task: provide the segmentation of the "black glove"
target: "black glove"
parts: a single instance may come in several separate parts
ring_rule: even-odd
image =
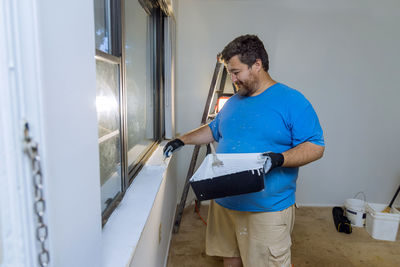
[[[163,150],[163,153],[164,157],[169,157],[173,154],[172,153],[179,149],[185,145],[180,139],[175,139],[173,140],[168,142],[165,146]]]
[[[266,152],[261,155],[265,157],[266,157],[265,164],[264,162],[263,169],[265,174],[267,173],[274,168],[282,166],[284,162],[284,156],[280,153],[268,152]]]

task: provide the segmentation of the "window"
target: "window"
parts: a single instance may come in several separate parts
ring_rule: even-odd
[[[110,40],[111,42],[110,31],[111,33],[110,24],[111,20],[110,19],[109,1],[99,0],[94,0],[95,16],[95,37],[96,49],[97,49],[106,53],[110,53],[111,45]]]
[[[97,112],[100,159],[101,202],[103,212],[107,207],[107,205],[111,203],[113,198],[119,194],[122,190],[121,157],[121,116],[120,112],[121,108],[120,101],[120,59],[98,52],[96,58],[96,104]]]
[[[97,90],[96,101],[99,139],[101,195],[101,202],[104,224],[143,164],[159,140],[164,137],[163,97],[164,93],[163,82],[164,78],[163,65],[164,20],[166,14],[155,1],[135,0],[94,0],[95,14],[96,79],[96,86]]]
[[[127,110],[127,150],[128,164],[131,165],[139,160],[146,151],[147,148],[154,138],[154,104],[152,72],[153,62],[151,57],[152,47],[152,39],[150,35],[150,29],[152,25],[151,19],[141,7],[138,1],[125,1],[125,55],[124,59],[125,63],[125,79]]]

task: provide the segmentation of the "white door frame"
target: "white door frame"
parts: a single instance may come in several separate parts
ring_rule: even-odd
[[[33,192],[30,162],[24,151],[23,130],[24,120],[28,121],[31,127],[30,134],[39,144],[43,144],[41,117],[40,76],[40,58],[38,41],[38,29],[36,1],[28,0],[3,0],[0,6],[0,36],[4,36],[0,40],[0,87],[0,127],[1,131],[0,140],[0,228],[1,248],[7,248],[0,252],[0,266],[38,266],[37,253],[38,255],[35,228],[36,218],[33,211]],[[44,149],[39,146],[39,152],[41,160],[45,160]]]

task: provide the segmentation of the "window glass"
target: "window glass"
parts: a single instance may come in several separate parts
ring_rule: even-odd
[[[162,42],[163,30],[162,19],[164,15],[161,9],[157,8],[151,0],[128,0],[124,1],[94,0],[96,63],[96,82],[97,90],[96,103],[98,119],[99,146],[102,212],[103,210],[103,224],[119,202],[135,174],[150,153],[150,147],[162,137],[163,129],[163,73],[161,68],[163,60]],[[145,5],[145,10],[139,2]],[[157,65],[157,72],[153,71]]]
[[[127,98],[127,116],[128,156],[128,166],[140,159],[144,152],[154,140],[154,133],[153,129],[154,113],[153,94],[151,80],[151,76],[150,55],[151,49],[149,38],[149,17],[140,5],[138,1],[125,1],[125,52],[126,82],[125,86]]]
[[[110,24],[110,23],[109,0],[94,0],[95,24],[95,40],[96,48],[106,53],[111,53]]]
[[[96,60],[96,86],[97,90],[96,99],[96,105],[97,111],[100,158],[101,199],[102,212],[113,199],[121,190],[121,151],[120,128],[120,115],[119,92],[119,65],[100,60]]]

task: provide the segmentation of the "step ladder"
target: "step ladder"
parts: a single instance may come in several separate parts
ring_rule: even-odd
[[[217,56],[217,60],[214,71],[210,86],[208,95],[204,109],[201,121],[201,125],[205,125],[214,119],[221,107],[219,106],[220,104],[218,100],[222,98],[228,98],[236,93],[236,86],[232,82],[232,91],[228,92],[226,90],[226,86],[227,70],[223,63],[219,60],[219,56]],[[178,233],[188,193],[190,186],[189,180],[194,173],[201,145],[195,145],[192,155],[185,182],[180,202],[177,209],[174,222],[173,233]],[[207,145],[207,155],[211,152],[209,143]],[[196,200],[196,204],[199,208],[200,201]]]

